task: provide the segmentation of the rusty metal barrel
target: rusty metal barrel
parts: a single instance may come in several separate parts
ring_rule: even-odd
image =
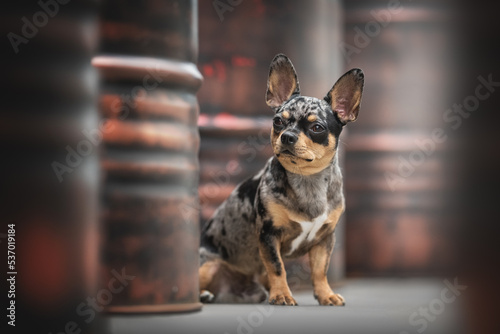
[[[106,311],[117,313],[179,312],[200,310],[198,284],[199,213],[197,192],[199,173],[198,160],[199,138],[197,123],[199,111],[195,94],[203,80],[195,64],[197,54],[197,1],[122,1],[110,0],[104,4],[102,11],[100,54],[92,61],[101,74],[100,110],[106,125],[102,133],[104,148],[101,165],[104,171],[103,198],[104,247],[102,265],[103,289],[119,274],[125,278],[119,292],[106,305]]]
[[[98,145],[90,142],[84,133],[98,128],[97,93],[97,76],[90,59],[97,49],[97,0],[60,1],[20,1],[4,4],[0,13],[2,40],[2,68],[0,112],[0,150],[3,156],[0,170],[1,206],[0,243],[2,270],[0,275],[3,286],[8,282],[4,298],[8,299],[3,306],[3,326],[20,332],[57,333],[68,331],[82,333],[96,332],[96,316],[90,321],[77,311],[87,311],[86,299],[97,294],[98,268],[98,200],[99,180]]]

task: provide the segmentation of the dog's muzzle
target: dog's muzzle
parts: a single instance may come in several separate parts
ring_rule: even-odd
[[[284,132],[281,136],[281,140],[282,144],[288,148],[292,148],[298,140],[298,139],[297,135],[292,132],[288,131],[286,132]]]

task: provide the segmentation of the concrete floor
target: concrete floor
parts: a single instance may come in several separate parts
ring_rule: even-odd
[[[445,296],[449,303],[443,302],[442,291],[448,287],[442,279],[362,279],[347,281],[336,288],[335,292],[342,294],[346,300],[346,307],[319,306],[309,290],[292,292],[299,305],[295,307],[271,306],[267,304],[251,305],[204,305],[201,312],[185,314],[138,316],[108,316],[109,331],[113,334],[135,333],[142,334],[166,333],[241,334],[276,333],[331,333],[404,334],[423,333],[456,334],[462,332],[459,310],[460,296],[455,297],[450,290]],[[428,319],[418,314],[420,308],[429,310]]]

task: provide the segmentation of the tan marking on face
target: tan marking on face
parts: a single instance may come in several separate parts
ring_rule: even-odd
[[[291,116],[290,115],[288,111],[284,111],[282,114],[282,116],[286,119],[287,119]]]
[[[303,133],[300,133],[297,143],[295,145],[296,157],[280,154],[281,151],[281,133],[277,134],[273,131],[271,135],[271,140],[273,151],[276,156],[280,153],[278,159],[285,169],[295,174],[306,175],[316,174],[324,169],[328,166],[335,155],[336,151],[335,149],[336,141],[335,137],[331,134],[329,134],[329,145],[325,146],[315,143]]]
[[[311,114],[313,115],[309,115],[307,118],[307,119],[309,122],[313,122],[317,120],[317,115]]]

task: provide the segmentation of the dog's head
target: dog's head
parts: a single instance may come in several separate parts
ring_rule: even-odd
[[[311,97],[301,96],[296,72],[290,60],[284,54],[279,54],[273,60],[270,67],[266,97],[266,102],[275,112],[271,141],[274,153],[285,169],[295,174],[309,175],[317,173],[329,166],[332,162],[337,150],[339,136],[344,125],[351,121],[356,120],[359,111],[364,82],[364,75],[361,69],[353,69],[344,74],[322,100]]]

